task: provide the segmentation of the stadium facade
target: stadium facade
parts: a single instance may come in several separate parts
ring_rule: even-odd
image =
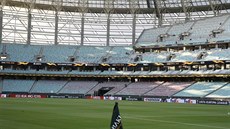
[[[230,99],[230,85],[229,81],[230,69],[229,55],[230,35],[230,16],[228,12],[230,7],[230,1],[224,0],[129,0],[65,0],[58,1],[40,0],[1,0],[0,20],[1,28],[0,27],[1,72],[0,91],[7,94],[35,94],[64,95],[78,95],[82,97],[95,95],[116,96],[129,96],[167,98],[167,97],[219,99]]]

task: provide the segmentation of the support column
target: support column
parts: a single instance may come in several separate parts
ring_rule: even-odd
[[[32,24],[32,14],[31,13],[34,8],[35,2],[35,0],[31,0],[29,1],[27,7],[28,5],[28,18],[27,33],[27,45],[30,45],[31,43],[31,38]]]
[[[215,7],[212,2],[212,1],[209,0],[209,3],[212,10],[214,14],[215,17],[217,14],[216,9],[215,11]]]
[[[53,1],[52,3],[54,6],[53,7],[55,11],[55,31],[54,40],[54,44],[57,45],[59,44],[58,39],[58,35],[59,29],[58,31],[59,26],[58,28],[59,18],[59,11],[61,11],[63,2],[62,1],[62,0],[58,1]]]
[[[158,25],[159,27],[162,26],[163,22],[163,18],[159,4],[160,1],[156,0],[154,0],[154,4],[156,11],[155,10],[156,16],[158,19]]]
[[[82,14],[81,23],[81,44],[79,45],[83,46],[84,44],[84,21],[85,23],[84,13]]]
[[[107,22],[107,31],[106,42],[106,46],[109,46],[110,44],[110,13],[108,13]]]
[[[134,12],[133,16],[132,27],[132,45],[135,45],[136,33],[136,14]]]
[[[84,28],[85,19],[85,15],[88,11],[88,0],[79,0],[79,4],[78,7],[79,5],[79,10],[77,11],[81,12],[81,40],[80,45],[83,46],[84,44],[84,40],[85,36],[84,32],[85,26]]]
[[[140,7],[138,3],[137,4],[136,0],[130,0],[131,5],[130,3],[130,10],[131,8],[130,12],[131,12],[133,20],[132,18],[132,45],[135,45],[136,35],[136,22],[137,12],[140,10],[138,10]],[[147,0],[147,4],[150,9],[150,4],[149,0]]]
[[[188,22],[190,19],[190,14],[188,10],[188,4],[187,6],[188,2],[187,0],[181,0],[181,4],[183,9],[183,11],[185,14],[185,22]]]
[[[31,29],[32,29],[31,25],[32,19],[31,10],[29,10],[28,13],[28,20],[27,33],[27,45],[30,45],[31,43]]]
[[[214,16],[215,16],[219,15],[218,4],[222,4],[217,2],[219,1],[217,0],[208,0],[209,3],[212,10],[214,14]]]
[[[107,16],[107,29],[106,42],[106,46],[109,46],[110,44],[110,21],[111,23],[110,19],[112,12],[113,14],[114,4],[114,0],[105,0],[104,7],[105,5],[104,9],[105,7],[104,11],[106,12]]]
[[[55,16],[55,31],[54,44],[57,45],[58,45],[58,23],[59,19],[58,15],[58,11],[56,11]]]
[[[0,5],[1,3],[0,8],[0,45],[2,42],[2,37],[3,33],[2,35],[3,27],[3,9],[5,5],[6,1],[5,0],[1,0]]]
[[[163,24],[163,17],[161,13],[160,16],[158,18],[158,25],[160,28]]]

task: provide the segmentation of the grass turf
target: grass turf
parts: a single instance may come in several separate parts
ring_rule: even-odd
[[[112,114],[112,110],[114,105],[114,101],[87,100],[77,99],[12,99],[9,98],[5,99],[0,99],[0,129],[109,129],[110,122]],[[119,107],[124,129],[230,129],[230,113],[230,106],[206,105],[177,104],[169,103],[159,103],[141,102],[119,101]]]

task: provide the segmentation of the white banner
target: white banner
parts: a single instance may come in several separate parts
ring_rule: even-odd
[[[104,96],[104,100],[122,100],[122,97],[118,97],[110,96]]]
[[[2,98],[6,98],[7,95],[5,94],[0,94],[1,99]]]

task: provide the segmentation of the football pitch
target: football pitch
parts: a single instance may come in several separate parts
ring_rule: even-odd
[[[90,100],[78,99],[13,99],[7,98],[5,99],[0,99],[0,129],[109,129],[113,108],[115,101]],[[122,118],[123,128],[126,129],[230,129],[230,106],[208,105],[179,104],[167,103],[160,103],[125,101],[118,101],[120,113]]]

